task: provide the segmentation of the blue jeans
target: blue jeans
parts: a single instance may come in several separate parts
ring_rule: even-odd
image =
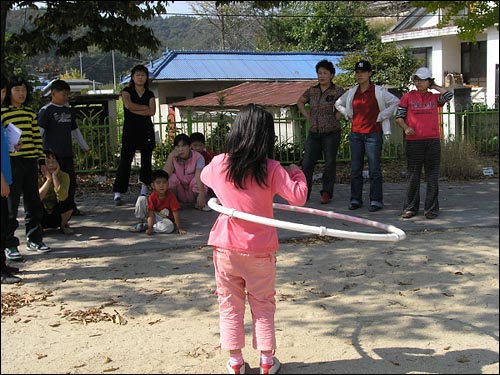
[[[367,134],[357,133],[351,132],[349,137],[351,156],[351,202],[362,206],[363,180],[363,171],[365,154],[367,156],[368,162],[370,182],[370,205],[383,207],[383,179],[381,167],[381,154],[383,139],[382,132],[371,133]]]
[[[312,188],[312,179],[315,165],[322,155],[324,155],[325,164],[322,179],[322,184],[323,186],[321,192],[327,192],[333,197],[334,184],[336,180],[336,161],[340,140],[341,133],[338,130],[337,132],[321,133],[309,133],[305,146],[304,158],[302,164],[302,169],[306,177],[308,189],[308,198],[309,200]]]

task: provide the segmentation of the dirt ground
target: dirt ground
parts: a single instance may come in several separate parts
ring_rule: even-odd
[[[278,256],[276,325],[278,345],[276,356],[283,362],[281,374],[372,373],[408,373],[499,374],[499,341],[498,318],[499,306],[498,231],[497,227],[424,231],[412,234],[407,240],[394,243],[326,238],[303,238],[282,243]],[[187,242],[186,248],[152,251],[126,251],[74,258],[69,254],[27,254],[27,261],[21,264],[23,283],[18,285],[2,285],[1,355],[1,373],[171,373],[224,373],[228,353],[218,351],[218,316],[214,285],[211,248],[204,246],[191,248]],[[249,373],[258,374],[258,352],[251,348],[251,313],[246,310],[247,346],[243,351]]]

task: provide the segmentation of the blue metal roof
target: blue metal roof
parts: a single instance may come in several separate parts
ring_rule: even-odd
[[[327,59],[333,63],[338,73],[344,72],[336,66],[338,61],[344,56],[344,52],[255,52],[233,51],[179,51],[167,50],[162,57],[145,66],[150,70],[150,80],[232,80],[259,81],[263,80],[284,81],[317,79],[315,66],[320,60]],[[128,82],[129,76],[123,81]]]

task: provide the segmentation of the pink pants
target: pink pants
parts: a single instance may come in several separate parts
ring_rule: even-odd
[[[196,198],[199,193],[198,183],[197,185],[195,178],[190,180],[189,184],[182,183],[181,181],[174,172],[169,178],[169,189],[172,189],[175,193],[179,201],[183,203],[196,203]],[[207,194],[208,189],[205,185],[204,189]]]
[[[220,340],[221,348],[225,350],[235,350],[245,347],[244,315],[245,311],[245,298],[247,294],[252,315],[253,325],[253,348],[261,351],[276,350],[276,343],[274,317],[276,308],[275,299],[276,258],[274,253],[256,254],[248,254],[218,248],[214,248],[213,257],[217,289],[216,293],[218,297],[220,321]]]

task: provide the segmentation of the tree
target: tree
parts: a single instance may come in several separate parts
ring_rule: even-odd
[[[149,20],[156,15],[165,14],[169,1],[44,1],[40,2],[30,1],[1,1],[1,66],[5,68],[5,58],[16,52],[21,53],[26,56],[33,56],[54,49],[56,56],[70,56],[87,51],[90,46],[96,46],[105,53],[113,50],[120,51],[129,56],[137,57],[141,48],[155,51],[159,49],[160,43],[150,28],[140,25],[140,21]],[[34,13],[28,16],[29,28],[25,27],[18,33],[11,35],[6,44],[6,21],[9,10],[18,8],[42,9],[44,11]]]
[[[232,50],[255,49],[255,44],[254,42],[263,31],[263,28],[260,26],[258,17],[254,17],[259,11],[249,5],[249,2],[241,2],[233,4],[220,4],[217,6],[215,1],[200,1],[192,5],[192,10],[199,15],[203,15],[205,20],[214,28],[219,39],[219,50]]]
[[[365,8],[363,2],[323,1],[294,1],[283,5],[276,11],[272,12],[266,20],[266,30],[270,48],[282,50],[317,51],[349,51],[362,50],[367,41],[376,39],[376,33],[370,29],[365,20],[363,14]]]
[[[458,35],[463,41],[473,42],[477,42],[477,35],[483,33],[485,29],[496,25],[497,30],[499,30],[499,1],[410,1],[412,6],[425,8],[429,12],[435,12],[441,8],[444,13],[437,27],[441,28],[452,24],[458,27]]]
[[[347,54],[340,59],[338,66],[348,73],[340,73],[335,76],[334,81],[341,86],[346,88],[351,86],[356,83],[353,72],[353,68],[356,62],[362,59],[370,61],[373,68],[372,82],[376,84],[392,87],[403,93],[408,91],[411,83],[411,74],[420,66],[421,61],[416,60],[408,47],[399,48],[395,43],[382,43],[378,39],[367,44],[363,52],[352,52]]]

